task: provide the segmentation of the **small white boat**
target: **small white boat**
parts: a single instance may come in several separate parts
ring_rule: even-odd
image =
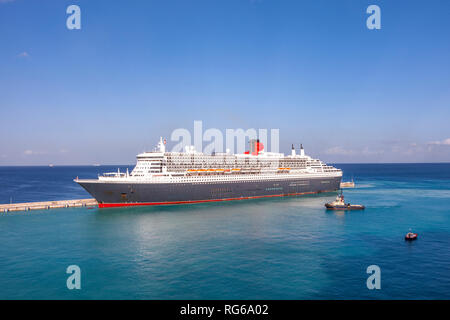
[[[352,181],[342,182],[341,182],[340,186],[341,190],[343,188],[354,188],[355,186],[355,184],[352,178]]]

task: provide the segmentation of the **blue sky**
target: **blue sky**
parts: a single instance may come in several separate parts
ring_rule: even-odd
[[[136,153],[152,148],[160,135],[168,137],[175,128],[193,129],[193,120],[202,120],[204,128],[253,128],[280,129],[280,151],[289,152],[291,143],[303,143],[308,154],[330,162],[450,162],[450,1],[422,1],[296,0],[190,0],[126,1],[0,0],[0,165],[93,164],[133,164]],[[68,30],[66,9],[71,3],[81,7],[81,30]],[[368,30],[366,8],[374,3],[381,8],[381,30]]]

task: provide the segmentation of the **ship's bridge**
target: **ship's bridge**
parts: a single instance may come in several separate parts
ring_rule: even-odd
[[[144,152],[137,155],[137,162],[135,167],[131,173],[131,176],[136,177],[142,177],[159,173],[166,172],[165,159],[165,148],[166,140],[161,137],[159,142],[157,146],[153,152]]]
[[[135,167],[131,173],[131,176],[140,177],[147,176],[145,175],[166,172],[165,168],[164,153],[162,152],[145,152],[137,155],[137,162]]]

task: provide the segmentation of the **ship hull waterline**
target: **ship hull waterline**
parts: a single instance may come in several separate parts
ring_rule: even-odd
[[[75,181],[79,184],[97,200],[99,208],[138,206],[149,206],[172,205],[244,200],[276,197],[297,196],[339,191],[340,187],[341,177],[327,177],[317,178],[246,181],[227,181],[200,183],[193,182],[173,183],[115,182],[103,182],[96,180],[81,180]]]

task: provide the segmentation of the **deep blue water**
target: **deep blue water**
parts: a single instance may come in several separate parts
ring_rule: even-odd
[[[365,204],[367,210],[344,213],[326,212],[322,204],[335,198],[333,194],[314,196],[163,207],[106,209],[66,209],[0,214],[0,299],[286,299],[450,299],[450,164],[346,164],[337,166],[344,170],[346,180],[354,178],[358,188],[344,190],[348,201]],[[76,177],[95,177],[99,172],[117,170],[117,167],[18,167],[0,169],[0,202],[9,203],[12,196],[14,202],[78,198],[90,197],[71,180]],[[65,268],[74,263],[82,269],[81,290],[67,290]],[[366,286],[366,267],[374,264],[381,268],[381,290],[368,290]],[[419,234],[419,239],[411,243],[404,242],[403,237],[410,227]]]

